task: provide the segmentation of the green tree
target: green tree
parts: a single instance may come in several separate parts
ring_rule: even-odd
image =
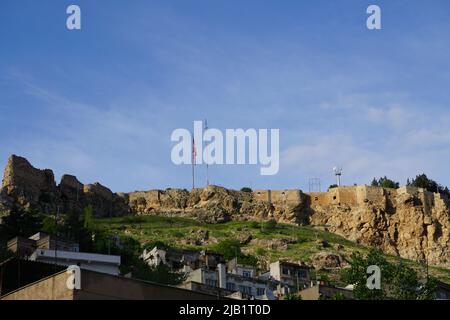
[[[271,219],[262,223],[262,231],[265,232],[271,232],[275,230],[277,225],[277,221],[273,219]]]
[[[371,249],[365,258],[360,252],[353,253],[349,262],[350,268],[342,270],[342,276],[343,280],[354,285],[353,293],[355,298],[361,300],[380,300],[386,298],[386,291],[385,284],[389,282],[392,278],[392,267],[383,256],[382,252],[375,249]],[[379,267],[381,271],[381,289],[369,289],[367,286],[367,268],[372,265],[375,265]]]
[[[141,260],[133,266],[132,271],[133,278],[162,284],[171,285],[178,285],[184,282],[187,278],[187,274],[183,272],[173,271],[167,266],[163,264],[161,264],[155,267],[150,267]]]
[[[88,205],[84,210],[83,215],[83,220],[84,228],[91,231],[95,229],[95,224],[93,216],[93,209],[92,205]]]
[[[246,192],[251,193],[252,191],[252,189],[248,187],[244,187],[239,191],[244,192]]]
[[[425,283],[421,283],[417,271],[401,262],[396,264],[388,262],[384,257],[381,251],[372,248],[365,257],[358,253],[353,254],[350,261],[350,268],[342,270],[343,280],[354,285],[353,293],[355,298],[361,300],[375,300],[384,299],[388,297],[400,300],[419,300],[432,299],[436,288],[436,280],[433,278],[428,279]],[[379,267],[381,271],[381,289],[370,289],[366,286],[368,274],[366,272],[369,265],[375,265]]]
[[[214,251],[224,256],[225,260],[230,260],[237,256],[241,255],[241,245],[239,241],[238,240],[230,239],[224,239],[226,240],[222,240],[214,246]]]
[[[331,297],[331,300],[346,300],[346,298],[344,294],[339,292],[335,294]]]
[[[389,188],[398,189],[400,185],[399,182],[396,182],[384,176],[385,177],[381,177],[377,180],[375,177],[372,181],[371,184],[371,186],[377,186],[385,188]]]
[[[5,216],[2,222],[6,230],[10,236],[22,236],[27,237],[41,230],[43,219],[42,215],[33,210],[28,210],[26,211],[16,206],[14,206],[11,210],[9,215]]]
[[[249,255],[245,255],[241,250],[241,245],[239,241],[234,239],[225,239],[216,244],[213,248],[214,251],[218,253],[223,255],[225,260],[230,260],[237,257],[240,264],[253,266],[257,266],[259,260],[255,256]]]
[[[371,183],[371,186],[378,187],[379,185],[378,180],[375,178],[374,177]]]
[[[401,263],[393,267],[393,273],[391,286],[391,294],[395,299],[400,300],[413,300],[417,299],[417,291],[420,286],[417,275],[417,272],[413,269]]]
[[[292,293],[288,293],[290,294],[285,295],[283,299],[284,300],[296,300],[298,301],[303,300],[301,296],[302,295]]]
[[[416,178],[412,179],[410,183],[410,185],[415,187],[427,189],[425,190],[432,192],[437,192],[445,195],[450,198],[450,191],[448,188],[441,185],[435,181],[431,179],[428,178],[426,174],[422,173],[422,174],[416,176]]]

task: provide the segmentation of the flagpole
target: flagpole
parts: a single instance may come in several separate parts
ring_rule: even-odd
[[[192,175],[192,190],[194,190],[195,186],[195,172],[194,170],[196,158],[196,155],[195,140],[193,136],[192,141]]]
[[[206,165],[206,186],[209,186],[209,173],[208,171],[209,167],[208,163],[209,159],[208,158]],[[205,119],[204,122],[204,131],[206,132],[208,129],[207,119]]]

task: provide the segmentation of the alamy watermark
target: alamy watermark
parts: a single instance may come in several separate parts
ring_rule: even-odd
[[[75,265],[70,265],[66,270],[66,274],[70,274],[69,275],[66,281],[66,285],[69,290],[80,290],[81,288],[81,271],[79,266]]]
[[[173,147],[171,153],[171,160],[176,165],[188,164],[229,165],[258,164],[261,166],[260,171],[260,175],[274,175],[278,173],[279,169],[279,129],[226,129],[224,133],[221,130],[213,128],[204,129],[202,121],[194,121],[194,127],[193,134],[187,129],[181,128],[175,129],[171,135],[171,141],[177,142]]]
[[[66,20],[66,26],[68,30],[81,30],[81,9],[79,5],[72,4],[67,7],[66,12],[69,15]],[[366,25],[369,30],[381,30],[381,10],[380,6],[372,4],[368,6],[366,12],[369,16],[366,21]]]
[[[66,12],[69,15],[66,20],[66,26],[68,30],[81,30],[81,8],[77,5],[71,5],[67,7]]]
[[[378,266],[374,265],[371,265],[367,267],[366,272],[369,276],[367,277],[366,287],[371,290],[377,289],[377,290],[381,289],[381,270]]]

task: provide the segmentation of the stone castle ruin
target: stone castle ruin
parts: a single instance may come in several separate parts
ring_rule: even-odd
[[[57,186],[52,171],[36,169],[24,158],[12,155],[9,159],[4,175],[0,197],[0,212],[6,214],[14,205],[27,209],[32,209],[48,213],[82,212],[86,206],[91,205],[96,217],[106,217],[136,214],[151,214],[192,217],[206,223],[217,223],[233,220],[263,220],[274,219],[278,222],[320,226],[349,240],[363,244],[377,247],[388,253],[413,260],[427,260],[429,264],[450,267],[450,254],[448,250],[450,243],[449,199],[438,193],[433,193],[422,189],[404,186],[398,189],[389,189],[362,185],[331,188],[328,192],[317,192],[305,193],[298,189],[276,190],[256,190],[252,192],[236,191],[217,186],[210,186],[189,191],[184,189],[153,190],[127,193],[115,193],[98,183],[84,185],[75,176],[64,175]]]

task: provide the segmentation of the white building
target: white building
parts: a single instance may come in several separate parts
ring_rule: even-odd
[[[213,287],[221,288],[233,293],[238,292],[249,298],[260,300],[275,300],[274,291],[277,291],[277,284],[272,281],[263,280],[249,276],[244,276],[241,274],[227,272],[225,264],[219,264],[217,270],[213,270],[204,268],[200,268],[193,271],[189,274],[187,281],[205,284],[208,286]]]
[[[119,269],[121,261],[121,256],[99,254],[79,252],[79,244],[75,242],[59,238],[53,236],[42,232],[38,232],[27,239],[18,237],[11,239],[8,243],[8,248],[23,258],[33,261],[62,265],[62,266],[77,265],[83,269],[109,274],[114,275],[119,275]]]
[[[37,249],[29,258],[28,260],[53,264],[54,264],[56,260],[56,264],[65,266],[76,265],[83,269],[114,275],[120,275],[119,267],[121,262],[121,258],[120,256],[89,253],[65,251],[42,249]]]

